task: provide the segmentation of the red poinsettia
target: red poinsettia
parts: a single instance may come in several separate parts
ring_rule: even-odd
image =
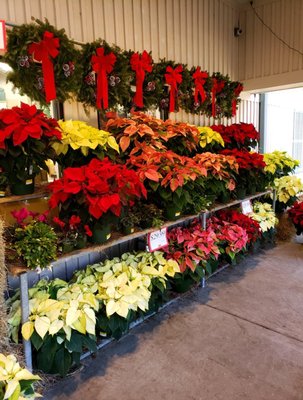
[[[243,228],[246,232],[248,236],[248,244],[252,244],[258,240],[261,235],[261,231],[259,223],[248,216],[243,214],[237,210],[233,209],[227,209],[218,212],[217,214],[219,219],[235,224]]]
[[[224,141],[226,147],[233,148],[233,147],[238,148],[246,148],[255,147],[259,141],[260,135],[256,130],[253,124],[243,123],[237,124],[232,124],[228,126],[220,125],[215,125],[211,126],[212,129],[220,133]]]
[[[61,133],[56,120],[52,118],[48,118],[43,112],[37,109],[35,105],[31,106],[21,102],[21,107],[14,107],[11,109],[4,109],[0,110],[0,149],[6,149],[8,145],[7,140],[11,139],[14,146],[18,146],[24,143],[29,138],[41,140],[42,136],[51,137],[55,137],[61,140]]]
[[[242,149],[244,150],[232,149],[225,149],[220,152],[220,153],[226,155],[233,156],[238,164],[240,169],[244,170],[257,169],[263,170],[266,165],[264,161],[264,159],[263,155],[255,152],[249,152],[248,150]],[[241,170],[240,173],[241,175]]]
[[[299,233],[300,235],[303,230],[303,202],[298,202],[298,201],[293,204],[293,206],[288,210],[288,214],[291,220],[296,227],[297,231],[298,235]]]
[[[220,251],[217,245],[218,239],[216,235],[212,229],[203,230],[201,224],[195,223],[188,228],[177,227],[168,232],[168,239],[169,243],[168,247],[164,250],[168,259],[173,259],[177,261],[180,267],[180,271],[183,272],[188,268],[193,271],[195,271],[196,267],[200,264],[204,266],[207,261],[212,257],[216,259],[220,256]]]
[[[220,242],[220,247],[223,247],[227,255],[233,260],[236,254],[245,249],[248,242],[248,235],[245,229],[240,226],[236,224],[221,220],[216,217],[211,217],[208,221],[207,227],[213,229],[217,236]]]
[[[135,172],[126,168],[126,166],[112,163],[107,157],[103,160],[94,159],[86,166],[75,168],[68,168],[64,170],[63,177],[51,183],[49,187],[52,193],[49,203],[51,208],[64,204],[64,210],[78,208],[79,210],[86,209],[89,215],[97,219],[109,211],[120,217],[122,206],[132,206],[136,198],[146,197],[146,189]]]

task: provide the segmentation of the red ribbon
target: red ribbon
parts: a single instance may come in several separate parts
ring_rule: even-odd
[[[136,92],[134,96],[134,102],[137,107],[143,108],[144,105],[143,100],[143,84],[145,77],[145,71],[150,72],[152,71],[152,59],[150,55],[144,50],[141,57],[140,57],[139,53],[134,53],[131,57],[130,61],[131,67],[136,73]]]
[[[225,83],[223,80],[219,81],[215,78],[213,78],[212,81],[213,81],[212,92],[212,116],[215,117],[216,115],[216,95],[222,91],[225,85]]]
[[[178,83],[179,85],[182,81],[182,74],[183,69],[182,65],[178,65],[174,70],[171,66],[167,66],[166,71],[167,72],[165,75],[166,83],[170,85],[170,97],[169,112],[174,112],[175,110],[175,99],[177,95]]]
[[[240,82],[235,89],[234,91],[234,95],[235,97],[232,101],[232,116],[234,116],[236,115],[237,107],[237,99],[242,91],[243,90],[243,86]]]
[[[200,96],[202,104],[206,99],[206,94],[204,89],[204,85],[209,75],[206,71],[201,72],[200,66],[199,68],[198,66],[196,70],[193,74],[193,77],[195,86],[194,95],[194,99],[195,103],[199,103],[199,94]]]
[[[28,46],[28,50],[29,54],[33,54],[33,57],[35,61],[42,62],[42,70],[44,82],[45,89],[46,101],[49,102],[54,99],[56,99],[56,90],[54,72],[53,64],[51,58],[56,58],[60,52],[58,51],[59,45],[59,38],[55,38],[52,32],[45,31],[43,36],[43,40],[37,43],[33,43]]]
[[[95,71],[97,75],[97,89],[96,104],[99,109],[103,108],[104,109],[108,109],[108,87],[107,74],[111,72],[113,68],[116,61],[116,57],[114,53],[109,53],[108,55],[104,55],[104,49],[105,48],[101,47],[96,49],[96,55],[92,56],[91,60],[93,71]]]

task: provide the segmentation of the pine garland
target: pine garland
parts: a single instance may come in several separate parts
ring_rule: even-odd
[[[64,29],[58,30],[51,26],[46,19],[44,23],[39,20],[35,20],[35,24],[24,24],[11,30],[8,34],[8,50],[4,58],[13,69],[8,78],[20,92],[41,103],[46,105],[41,63],[34,62],[28,52],[29,44],[41,41],[45,31],[49,31],[59,38],[60,44],[59,55],[53,59],[57,98],[61,102],[73,97],[87,107],[97,108],[96,103],[97,82],[96,75],[92,67],[92,56],[96,54],[96,48],[104,47],[105,55],[113,52],[117,58],[112,72],[108,73],[108,108],[102,111],[104,115],[107,110],[117,110],[122,105],[126,113],[133,109],[139,111],[157,107],[167,112],[169,105],[169,89],[165,81],[166,67],[170,66],[175,69],[178,63],[162,59],[158,63],[154,63],[152,72],[146,72],[143,87],[144,108],[139,110],[134,105],[133,101],[134,93],[132,89],[136,83],[136,74],[131,68],[130,61],[133,51],[122,51],[119,47],[114,45],[110,46],[105,40],[100,39],[84,45],[81,51],[75,49],[74,45],[66,35]],[[204,101],[195,102],[194,95],[195,85],[193,75],[196,70],[196,66],[190,69],[185,64],[181,64],[183,68],[182,81],[178,86],[178,92],[175,107],[175,112],[182,108],[186,113],[212,115],[212,97],[213,79],[224,83],[223,89],[216,94],[215,118],[232,117],[236,106],[240,101],[238,88],[243,85],[239,82],[231,81],[228,75],[223,75],[217,72],[206,78],[203,86],[206,97]]]

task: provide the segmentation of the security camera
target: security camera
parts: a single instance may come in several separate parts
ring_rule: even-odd
[[[235,27],[234,30],[234,36],[237,37],[238,37],[242,35],[243,31],[240,27]]]

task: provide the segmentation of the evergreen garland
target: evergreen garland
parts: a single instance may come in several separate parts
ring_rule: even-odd
[[[54,70],[57,100],[63,102],[73,96],[78,91],[81,73],[81,64],[79,61],[79,52],[65,34],[65,29],[58,30],[53,27],[46,19],[45,22],[35,19],[36,23],[26,24],[13,28],[8,34],[7,52],[4,57],[4,61],[12,67],[13,71],[8,74],[7,79],[12,82],[15,87],[19,89],[21,95],[26,95],[33,100],[39,101],[42,105],[46,105],[42,68],[42,64],[34,61],[28,51],[28,47],[31,43],[40,42],[43,38],[44,31],[52,32],[55,37],[59,38],[60,44],[58,56],[52,60]]]

